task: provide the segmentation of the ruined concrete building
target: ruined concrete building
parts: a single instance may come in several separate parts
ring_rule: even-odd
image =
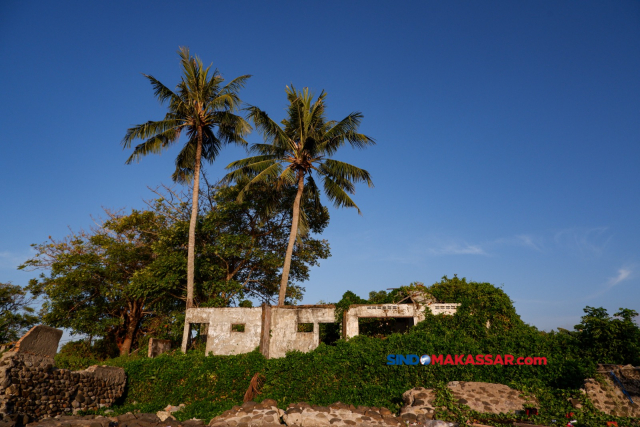
[[[268,306],[264,305],[256,308],[229,307],[223,308],[192,308],[187,310],[182,350],[187,351],[190,325],[199,325],[206,330],[206,354],[221,355],[232,355],[252,352],[257,346],[266,358],[277,358],[284,357],[286,352],[294,350],[305,352],[315,349],[320,344],[320,323],[335,323],[335,305]],[[453,315],[460,304],[454,303],[437,303],[416,298],[409,298],[409,303],[358,305],[352,305],[343,314],[343,325],[342,336],[346,339],[359,335],[359,318],[383,318],[406,319],[409,327],[425,319],[424,310],[427,306],[433,314]]]

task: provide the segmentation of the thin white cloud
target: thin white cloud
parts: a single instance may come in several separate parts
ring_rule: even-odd
[[[15,268],[20,264],[21,258],[20,259],[16,256],[10,252],[6,251],[2,251],[0,254],[0,269],[11,269]]]
[[[566,229],[560,231],[555,234],[554,239],[555,243],[560,247],[583,256],[601,256],[612,237],[608,231],[608,227],[592,227],[590,228],[578,227]]]
[[[542,239],[536,236],[530,235],[526,235],[522,234],[524,235],[519,235],[515,236],[517,242],[521,245],[535,250],[539,252],[543,252],[543,246]]]
[[[608,279],[603,288],[599,291],[584,298],[583,301],[591,299],[602,295],[618,284],[629,279],[633,277],[634,270],[634,266],[621,267],[623,268],[618,269],[617,275]]]
[[[618,270],[618,275],[615,277],[610,278],[608,282],[608,288],[610,288],[625,280],[626,280],[631,276],[632,270],[628,268],[622,268]]]
[[[471,245],[467,243],[454,243],[452,242],[437,248],[431,248],[428,250],[430,254],[435,255],[488,255],[484,249],[478,245]]]

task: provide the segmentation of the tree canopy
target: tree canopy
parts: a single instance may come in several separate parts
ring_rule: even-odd
[[[184,319],[183,304],[187,296],[186,261],[188,253],[185,243],[189,228],[190,194],[167,192],[166,196],[150,201],[148,211],[133,210],[127,214],[107,211],[108,219],[92,230],[73,233],[61,240],[51,240],[35,246],[36,254],[19,268],[47,271],[31,281],[28,289],[35,295],[45,297],[42,311],[43,321],[51,326],[69,328],[73,332],[115,344],[121,354],[127,354],[149,334],[178,341],[182,332],[180,323]],[[197,224],[198,235],[196,245],[199,255],[195,268],[194,304],[206,307],[223,307],[246,304],[247,299],[270,302],[278,291],[279,276],[291,221],[290,202],[295,196],[295,189],[254,188],[244,201],[237,201],[239,187],[209,186],[201,194],[201,210]],[[327,209],[309,210],[309,233],[302,237],[293,257],[290,289],[287,298],[291,302],[301,299],[304,289],[299,284],[309,278],[309,268],[330,255],[328,242],[312,237],[327,226],[329,219]]]
[[[27,329],[36,324],[39,320],[38,316],[33,315],[34,310],[30,305],[31,301],[26,290],[19,286],[8,283],[0,283],[0,344],[16,341]]]
[[[282,272],[278,304],[284,305],[293,250],[300,224],[304,227],[306,215],[304,200],[319,204],[319,189],[314,179],[314,174],[321,179],[325,194],[335,207],[352,207],[360,210],[350,196],[355,193],[355,183],[363,182],[372,187],[373,183],[367,170],[331,158],[345,143],[360,149],[376,144],[372,138],[357,132],[363,115],[355,111],[339,121],[327,120],[326,115],[325,94],[324,90],[316,100],[308,88],[298,91],[293,86],[285,88],[288,101],[287,116],[282,122],[283,128],[270,118],[266,112],[254,106],[248,107],[249,117],[263,135],[265,143],[253,144],[250,151],[257,155],[233,162],[227,168],[232,170],[225,178],[226,182],[243,183],[243,188],[239,195],[240,200],[253,185],[260,183],[272,185],[276,188],[292,187],[298,190],[292,204],[292,218],[291,229]]]
[[[144,75],[152,84],[155,95],[162,104],[168,103],[168,111],[163,120],[147,122],[133,127],[128,130],[122,142],[123,148],[130,148],[133,140],[140,139],[146,140],[136,147],[126,163],[133,162],[150,153],[159,153],[177,142],[182,134],[186,132],[187,140],[176,159],[176,168],[172,176],[174,181],[184,183],[192,181],[192,206],[188,239],[187,274],[187,290],[186,305],[188,309],[193,305],[195,249],[195,232],[198,209],[198,197],[201,163],[202,159],[212,163],[224,145],[232,143],[246,145],[244,138],[252,129],[242,117],[235,114],[241,103],[238,93],[250,75],[239,76],[223,86],[224,79],[217,70],[210,72],[210,66],[205,68],[199,58],[191,56],[188,48],[184,47],[178,51],[181,61],[183,75],[174,92],[152,76]]]

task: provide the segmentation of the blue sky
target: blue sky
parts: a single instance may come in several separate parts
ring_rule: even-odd
[[[143,73],[151,74],[172,87],[181,75],[176,50],[185,45],[228,78],[253,74],[241,98],[281,119],[286,103],[284,88],[289,84],[328,92],[328,117],[338,119],[355,110],[365,114],[361,130],[379,143],[366,151],[345,150],[336,157],[370,170],[376,187],[358,189],[355,199],[365,215],[349,210],[332,210],[331,224],[323,235],[330,242],[333,256],[312,271],[304,302],[335,301],[348,289],[360,294],[419,281],[430,284],[449,274],[499,285],[510,295],[524,320],[545,330],[576,325],[585,306],[603,306],[613,313],[620,307],[640,310],[640,201],[638,189],[640,174],[640,3],[636,1],[401,2],[363,1],[281,2],[151,1],[129,2],[25,2],[6,0],[0,6],[0,201],[0,281],[23,285],[36,275],[14,269],[32,254],[29,244],[66,236],[69,229],[89,228],[104,208],[141,208],[153,194],[146,187],[169,183],[177,148],[130,166],[124,163],[130,152],[121,150],[120,142],[129,126],[164,116]],[[206,173],[219,179],[228,163],[245,155],[242,149],[228,147]]]

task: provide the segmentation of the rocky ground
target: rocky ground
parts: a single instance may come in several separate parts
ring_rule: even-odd
[[[338,402],[325,407],[303,403],[291,404],[284,410],[277,407],[277,401],[267,399],[259,403],[250,401],[226,411],[209,422],[208,427],[274,427],[278,426],[315,427],[345,427],[349,426],[396,427],[410,426],[435,427],[458,427],[452,423],[433,419],[435,412],[435,393],[433,389],[415,388],[403,393],[404,406],[398,416],[386,408],[354,406]],[[129,414],[114,416],[78,416],[64,415],[36,420],[26,415],[0,415],[0,427],[205,427],[205,421],[195,419],[182,422],[175,419],[171,413],[181,410],[185,405],[170,406],[155,414]],[[537,406],[538,402],[535,398],[503,385],[477,382],[464,382],[452,381],[447,386],[456,402],[482,413],[519,413],[526,405]],[[614,370],[620,382],[624,381],[634,399],[640,400],[639,392],[640,374],[636,368],[630,367],[602,368],[603,375],[597,380],[588,380],[584,392],[591,398],[598,409],[608,413],[619,413],[623,415],[636,415],[638,403],[630,404],[629,399],[615,387],[610,371]],[[573,406],[580,407],[580,402],[576,399]]]
[[[420,417],[410,414],[397,417],[386,408],[360,407],[338,403],[325,407],[299,403],[290,405],[286,411],[277,408],[273,400],[266,400],[260,403],[247,402],[230,410],[211,420],[209,427],[275,427],[288,426],[303,427],[380,426],[401,427],[405,426],[426,427],[459,427],[452,423]],[[86,416],[58,416],[33,422],[23,416],[0,420],[0,427],[164,427],[204,427],[204,421],[195,419],[181,422],[164,412],[155,414],[128,414],[111,417],[90,415]]]
[[[172,417],[163,420],[155,414],[140,413],[136,414],[130,413],[113,417],[107,416],[92,415],[82,416],[57,416],[53,418],[45,418],[39,421],[30,422],[24,419],[8,419],[0,420],[0,427],[19,427],[23,426],[34,427],[203,427],[205,424],[203,420],[190,420],[181,422]]]

